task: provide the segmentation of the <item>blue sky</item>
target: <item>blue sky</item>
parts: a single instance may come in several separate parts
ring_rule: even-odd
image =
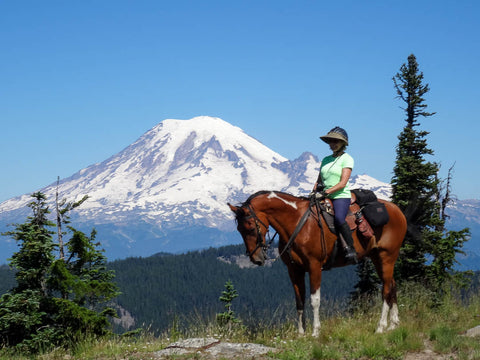
[[[411,53],[415,55],[431,91],[426,96],[427,110],[438,114],[427,119],[420,119],[422,129],[430,132],[426,140],[436,154],[428,160],[442,163],[441,177],[455,163],[453,191],[460,199],[480,198],[477,182],[480,176],[475,148],[480,128],[478,117],[480,46],[480,1],[468,1],[265,1],[259,0],[223,1],[125,1],[121,0],[41,1],[26,0],[0,2],[0,119],[1,123],[0,142],[0,201],[37,190],[94,163],[99,162],[120,151],[165,118],[186,119],[201,115],[217,116],[239,127],[275,151],[292,160],[308,150],[322,158],[329,148],[317,138],[336,125],[344,126],[352,140],[349,150],[356,160],[354,174],[367,174],[388,183],[392,176],[398,135],[405,124],[402,104],[396,97],[392,78]]]

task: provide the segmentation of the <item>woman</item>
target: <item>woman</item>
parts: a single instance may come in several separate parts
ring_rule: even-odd
[[[331,198],[335,214],[335,226],[338,232],[344,239],[346,243],[345,249],[345,260],[348,264],[357,263],[356,253],[353,244],[352,234],[350,228],[345,219],[349,209],[351,197],[349,185],[348,181],[351,175],[354,164],[354,160],[345,150],[348,144],[348,137],[347,133],[343,128],[335,127],[328,132],[328,134],[319,138],[328,144],[333,153],[322,160],[319,175],[314,187],[314,192],[318,192],[321,196]]]

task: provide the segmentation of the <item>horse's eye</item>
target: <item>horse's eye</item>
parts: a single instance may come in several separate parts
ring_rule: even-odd
[[[255,232],[255,228],[247,228],[246,231],[248,234],[254,234]]]
[[[248,234],[251,234],[255,232],[255,225],[253,224],[247,223],[249,222],[245,222],[238,225],[238,230],[242,230],[244,232]]]

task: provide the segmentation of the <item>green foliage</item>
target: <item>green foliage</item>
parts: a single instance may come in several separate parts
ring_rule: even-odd
[[[367,299],[372,299],[372,297],[378,295],[381,288],[381,282],[373,264],[369,258],[365,258],[357,265],[356,270],[359,279],[355,286],[355,290],[350,293],[350,297],[349,301],[350,305],[350,309],[355,310],[359,310],[361,305],[364,304]]]
[[[38,290],[34,290],[26,289],[27,290],[3,294],[1,298],[0,313],[0,336],[4,345],[15,345],[22,342],[25,338],[26,334],[34,334],[38,328],[42,326],[44,319],[47,314],[43,311],[42,306],[43,296]]]
[[[225,284],[225,289],[222,294],[219,299],[223,304],[224,302],[225,312],[217,314],[216,318],[219,325],[223,326],[227,326],[233,323],[237,323],[241,321],[236,318],[236,316],[232,309],[232,301],[239,296],[232,283],[229,279]]]
[[[235,343],[256,343],[272,347],[278,350],[269,354],[264,358],[309,360],[314,359],[399,359],[427,356],[427,352],[441,358],[476,359],[480,357],[480,344],[477,339],[460,335],[466,330],[478,325],[478,314],[480,314],[480,293],[472,287],[470,294],[464,298],[458,294],[445,296],[440,302],[441,306],[435,306],[432,297],[433,293],[417,283],[404,283],[399,290],[399,299],[401,322],[401,327],[384,334],[378,334],[374,332],[381,310],[382,302],[379,296],[372,306],[358,313],[354,313],[348,316],[338,314],[322,319],[322,328],[319,339],[308,336],[298,336],[295,322],[287,320],[280,324],[273,325],[257,322],[256,332],[244,327],[238,327],[228,335],[228,341]],[[40,357],[45,360],[70,359],[74,360],[95,359],[111,360],[116,359],[142,359],[157,358],[157,351],[170,345],[179,338],[194,337],[218,337],[219,331],[215,319],[199,327],[197,320],[194,323],[195,329],[182,329],[175,325],[175,330],[156,337],[147,331],[137,332],[133,335],[80,340],[75,344],[75,349],[58,348]],[[13,352],[11,348],[2,348],[0,352],[0,360],[26,360],[33,357]],[[185,356],[185,358],[206,359],[208,354],[196,352]],[[475,287],[479,285],[480,271],[476,275]],[[236,300],[241,301],[243,294]]]
[[[440,166],[434,162],[427,161],[426,156],[433,155],[433,151],[428,147],[426,137],[430,133],[418,129],[420,116],[426,118],[435,114],[426,111],[426,106],[424,96],[429,90],[428,84],[423,85],[423,74],[419,69],[415,56],[413,54],[408,57],[408,63],[401,66],[400,70],[393,78],[398,97],[405,103],[406,124],[398,139],[396,163],[392,180],[392,201],[398,205],[406,215],[408,223],[408,231],[401,249],[396,268],[396,276],[399,281],[411,281],[425,282],[435,289],[440,290],[447,279],[454,279],[464,283],[462,275],[454,272],[455,255],[462,252],[463,243],[469,239],[469,230],[449,231],[445,230],[445,208],[450,200],[450,171],[445,193],[442,192],[442,182],[438,177]]]
[[[464,272],[464,273],[453,271],[454,266],[457,261],[455,260],[457,253],[465,254],[461,250],[463,243],[467,241],[470,237],[470,233],[469,229],[465,229],[458,231],[449,231],[436,239],[435,246],[432,248],[431,253],[434,259],[428,267],[427,276],[431,284],[434,284],[434,288],[441,289],[448,281],[446,280],[453,280],[458,286],[465,287],[469,281],[467,276],[472,274],[469,272]]]
[[[4,346],[14,346],[20,352],[37,353],[59,346],[70,346],[79,340],[89,336],[100,336],[106,334],[109,325],[108,318],[114,315],[112,310],[103,305],[117,295],[117,289],[113,282],[113,272],[107,269],[107,262],[101,251],[96,249],[95,230],[90,237],[70,227],[73,234],[67,245],[69,258],[60,257],[56,259],[54,251],[59,246],[53,242],[51,227],[55,225],[45,218],[49,212],[44,194],[35,192],[32,196],[35,200],[29,204],[33,211],[33,216],[28,218],[24,224],[16,224],[16,230],[6,233],[15,239],[19,245],[19,251],[12,256],[10,265],[15,271],[16,286],[2,296],[0,304],[0,343]]]
[[[429,341],[436,341],[436,350],[443,352],[451,348],[457,342],[457,338],[458,334],[455,329],[445,325],[441,325],[430,330],[429,337]]]
[[[416,127],[420,125],[418,120],[420,116],[429,117],[435,114],[424,111],[426,107],[424,96],[429,90],[428,84],[423,85],[423,74],[419,70],[415,56],[413,54],[408,57],[408,64],[403,64],[393,79],[398,97],[407,105],[404,109],[406,116],[406,125],[398,138],[396,163],[394,169],[394,175],[392,179],[392,201],[398,205],[406,215],[409,223],[409,231],[406,235],[397,266],[399,278],[405,280],[417,280],[425,278],[426,269],[425,265],[429,244],[426,235],[428,235],[429,227],[435,226],[438,221],[437,216],[435,197],[438,187],[437,173],[439,169],[438,164],[426,161],[425,155],[433,155],[433,151],[429,149],[426,141],[427,131],[416,130]]]
[[[10,260],[10,266],[17,270],[16,279],[17,283],[16,292],[20,292],[28,289],[32,290],[45,291],[45,280],[46,274],[54,259],[53,251],[54,249],[54,243],[52,239],[52,232],[47,228],[53,225],[46,217],[49,212],[45,202],[45,195],[41,193],[35,193],[31,196],[35,199],[27,205],[33,210],[33,216],[27,218],[27,222],[23,224],[19,224],[14,231],[8,232],[5,235],[11,236],[17,243],[21,244],[19,251],[14,254]]]

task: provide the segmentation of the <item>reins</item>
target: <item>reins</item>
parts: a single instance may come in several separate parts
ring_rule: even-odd
[[[318,217],[317,221],[320,228],[321,245],[324,253],[324,258],[327,256],[326,251],[326,242],[324,232],[323,225],[320,219],[321,207],[314,197],[310,198],[310,203],[307,209],[300,219],[285,246],[279,254],[273,261],[275,261],[283,255],[287,251],[289,252],[296,238],[311,214],[313,214],[312,207],[315,206],[317,210]],[[249,256],[256,252],[259,248],[263,248],[264,251],[268,250],[278,233],[277,230],[272,238],[270,238],[269,226],[263,223],[257,216],[252,206],[249,204],[246,206],[251,215],[244,218],[246,219],[253,218],[255,222],[257,235],[256,247],[250,253],[247,249],[246,254]],[[263,225],[267,231],[265,237],[268,241],[263,242],[260,225],[259,224]]]
[[[309,204],[309,206],[305,212],[300,219],[297,225],[284,248],[277,258],[275,260],[282,256],[285,252],[285,251],[289,251],[295,239],[305,224],[307,220],[311,213],[311,207]]]

